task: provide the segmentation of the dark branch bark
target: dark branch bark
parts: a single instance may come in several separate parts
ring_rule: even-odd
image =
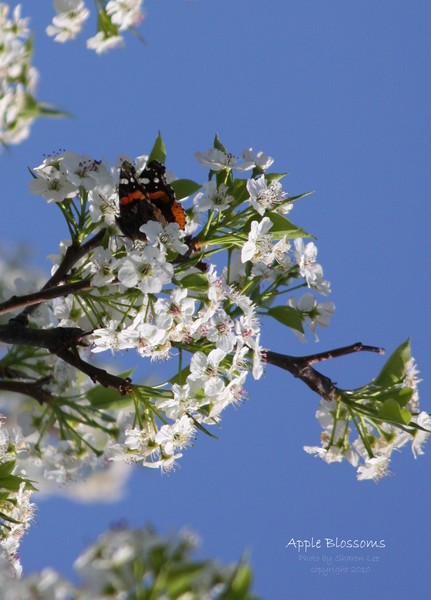
[[[113,387],[117,389],[123,394],[129,393],[132,388],[130,379],[118,377],[86,362],[79,356],[78,347],[86,345],[84,338],[89,333],[77,328],[65,328],[59,327],[45,330],[41,329],[31,329],[12,319],[7,325],[0,325],[0,341],[9,344],[18,344],[44,348],[87,375],[95,382],[99,383],[105,387]]]
[[[30,382],[20,381],[0,381],[0,390],[23,394],[33,398],[39,403],[42,404],[51,402],[53,398],[52,394],[43,387],[50,381],[50,377],[45,377],[38,380]]]
[[[86,279],[67,284],[47,288],[43,287],[40,291],[20,296],[13,296],[6,301],[0,304],[0,315],[2,315],[17,309],[30,306],[37,305],[44,301],[82,291],[87,289],[91,289],[90,278],[86,278]]]
[[[331,350],[321,353],[301,357],[297,357],[278,353],[268,350],[266,353],[266,360],[268,363],[288,371],[293,375],[301,380],[311,389],[324,399],[332,400],[337,398],[338,389],[332,380],[315,369],[311,365],[317,362],[330,359],[357,352],[364,351],[374,352],[380,354],[384,353],[384,349],[373,346],[367,346],[360,342],[347,346]]]
[[[84,256],[89,252],[98,246],[99,246],[106,232],[106,229],[102,229],[94,236],[82,245],[74,244],[68,247],[62,260],[58,268],[42,288],[42,291],[57,287],[65,281],[68,273],[73,266]],[[18,315],[13,319],[23,324],[27,324],[29,316],[41,302],[35,302],[28,306]]]
[[[129,393],[132,388],[130,379],[118,377],[86,362],[79,355],[78,346],[86,345],[84,339],[88,332],[75,328],[32,329],[28,327],[28,317],[41,302],[91,288],[89,279],[71,283],[64,283],[72,267],[89,252],[101,244],[107,230],[103,229],[82,245],[74,244],[68,247],[62,260],[56,271],[49,279],[40,291],[19,297],[15,296],[0,305],[0,315],[24,307],[20,314],[10,320],[8,324],[0,326],[0,341],[9,344],[16,344],[44,348],[87,375],[94,381],[106,387],[113,387],[117,389],[123,394]],[[0,390],[14,391],[28,395],[34,398],[39,402],[45,402],[51,399],[51,394],[42,388],[48,379],[43,378],[35,382],[16,381],[8,380],[7,367],[1,374],[5,378],[0,383]],[[15,379],[26,375],[15,373]]]
[[[18,322],[11,320],[8,324],[0,325],[0,341],[9,344],[17,344],[30,346],[44,348],[55,354],[64,349],[72,346],[83,345],[82,341],[86,333],[79,328],[65,328],[59,327],[45,330],[41,329],[32,329],[24,326]]]
[[[73,349],[65,349],[56,353],[59,358],[76,368],[90,377],[94,383],[98,383],[105,387],[112,387],[118,389],[123,396],[131,392],[132,386],[130,378],[122,378],[111,374],[104,370],[82,360],[76,348]]]

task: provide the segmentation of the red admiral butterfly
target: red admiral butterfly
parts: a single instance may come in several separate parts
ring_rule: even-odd
[[[123,162],[120,170],[119,193],[120,216],[116,220],[119,227],[124,234],[133,240],[138,239],[145,241],[146,237],[144,233],[140,231],[140,227],[149,221],[157,221],[166,227],[169,223],[176,223],[184,230],[186,223],[186,214],[182,206],[176,199],[174,190],[168,183],[165,176],[166,167],[156,160],[151,160],[138,176],[135,167],[128,161]]]

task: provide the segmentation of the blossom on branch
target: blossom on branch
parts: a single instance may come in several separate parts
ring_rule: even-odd
[[[421,454],[429,432],[429,419],[419,411],[416,371],[407,346],[400,347],[398,360],[390,359],[375,382],[356,390],[342,390],[315,369],[313,363],[340,355],[342,350],[296,358],[264,349],[265,319],[272,318],[305,341],[306,326],[317,340],[317,328],[327,326],[335,306],[330,302],[319,302],[315,295],[330,293],[314,242],[305,243],[306,232],[285,219],[286,207],[294,207],[276,174],[261,172],[274,162],[262,152],[244,151],[242,167],[216,139],[216,147],[205,155],[211,174],[203,197],[198,184],[188,179],[161,181],[158,170],[146,171],[146,177],[140,178],[148,160],[160,162],[166,158],[160,138],[150,153],[135,159],[133,188],[118,180],[123,158],[110,164],[68,151],[49,156],[32,171],[31,191],[59,207],[65,217],[70,234],[53,261],[52,275],[40,291],[7,300],[0,307],[2,314],[22,308],[16,318],[0,329],[0,340],[12,346],[5,355],[8,376],[0,379],[2,389],[27,395],[29,422],[48,433],[34,442],[31,425],[23,434],[27,447],[16,462],[25,461],[26,469],[44,469],[46,477],[62,484],[110,464],[135,463],[169,472],[199,432],[208,433],[221,422],[224,410],[245,400],[247,377],[261,378],[267,363],[289,370],[322,397],[317,417],[322,426],[321,445],[304,448],[329,463],[346,460],[358,469],[359,479],[377,478],[387,471],[392,450],[411,442],[415,457]],[[123,214],[129,207],[143,236],[131,239],[119,228],[120,187],[126,191]],[[118,376],[92,363],[107,351],[119,361],[132,360],[131,368]],[[30,349],[14,363],[13,342]],[[348,352],[381,349],[359,345],[346,348]],[[244,164],[252,172],[243,177]],[[311,289],[304,294],[296,292],[300,288]],[[190,198],[188,207],[178,202]]]
[[[0,2],[0,145],[6,146],[20,143],[29,136],[32,123],[39,116],[58,116],[62,114],[53,108],[37,102],[34,97],[38,81],[38,72],[32,65],[32,41],[29,28],[29,18],[21,18],[21,6],[17,4],[11,15],[9,7],[5,2]]]
[[[87,48],[95,50],[97,54],[101,54],[109,50],[123,45],[124,41],[121,33],[127,30],[134,31],[143,19],[142,0],[103,0],[96,3],[98,15],[98,30],[95,35],[87,39]],[[53,0],[54,9],[57,14],[53,17],[52,22],[46,29],[46,33],[56,41],[62,43],[73,40],[77,37],[90,15],[90,11],[86,6],[84,0]]]

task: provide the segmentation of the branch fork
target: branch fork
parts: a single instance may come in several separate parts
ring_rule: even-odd
[[[373,352],[381,355],[385,353],[383,348],[373,346],[365,345],[359,342],[347,346],[341,347],[324,352],[301,357],[298,357],[282,354],[267,350],[265,356],[268,363],[288,371],[295,377],[301,379],[306,385],[320,396],[328,401],[337,399],[338,389],[332,380],[311,366],[315,363],[362,351]]]

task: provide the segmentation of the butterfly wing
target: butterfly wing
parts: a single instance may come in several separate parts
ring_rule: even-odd
[[[165,166],[156,160],[152,160],[146,166],[139,176],[138,180],[144,187],[148,194],[149,198],[155,206],[159,208],[163,216],[167,223],[177,223],[181,229],[185,230],[186,220],[186,214],[181,204],[176,200],[175,193],[171,185],[167,182],[165,174],[166,171]]]

